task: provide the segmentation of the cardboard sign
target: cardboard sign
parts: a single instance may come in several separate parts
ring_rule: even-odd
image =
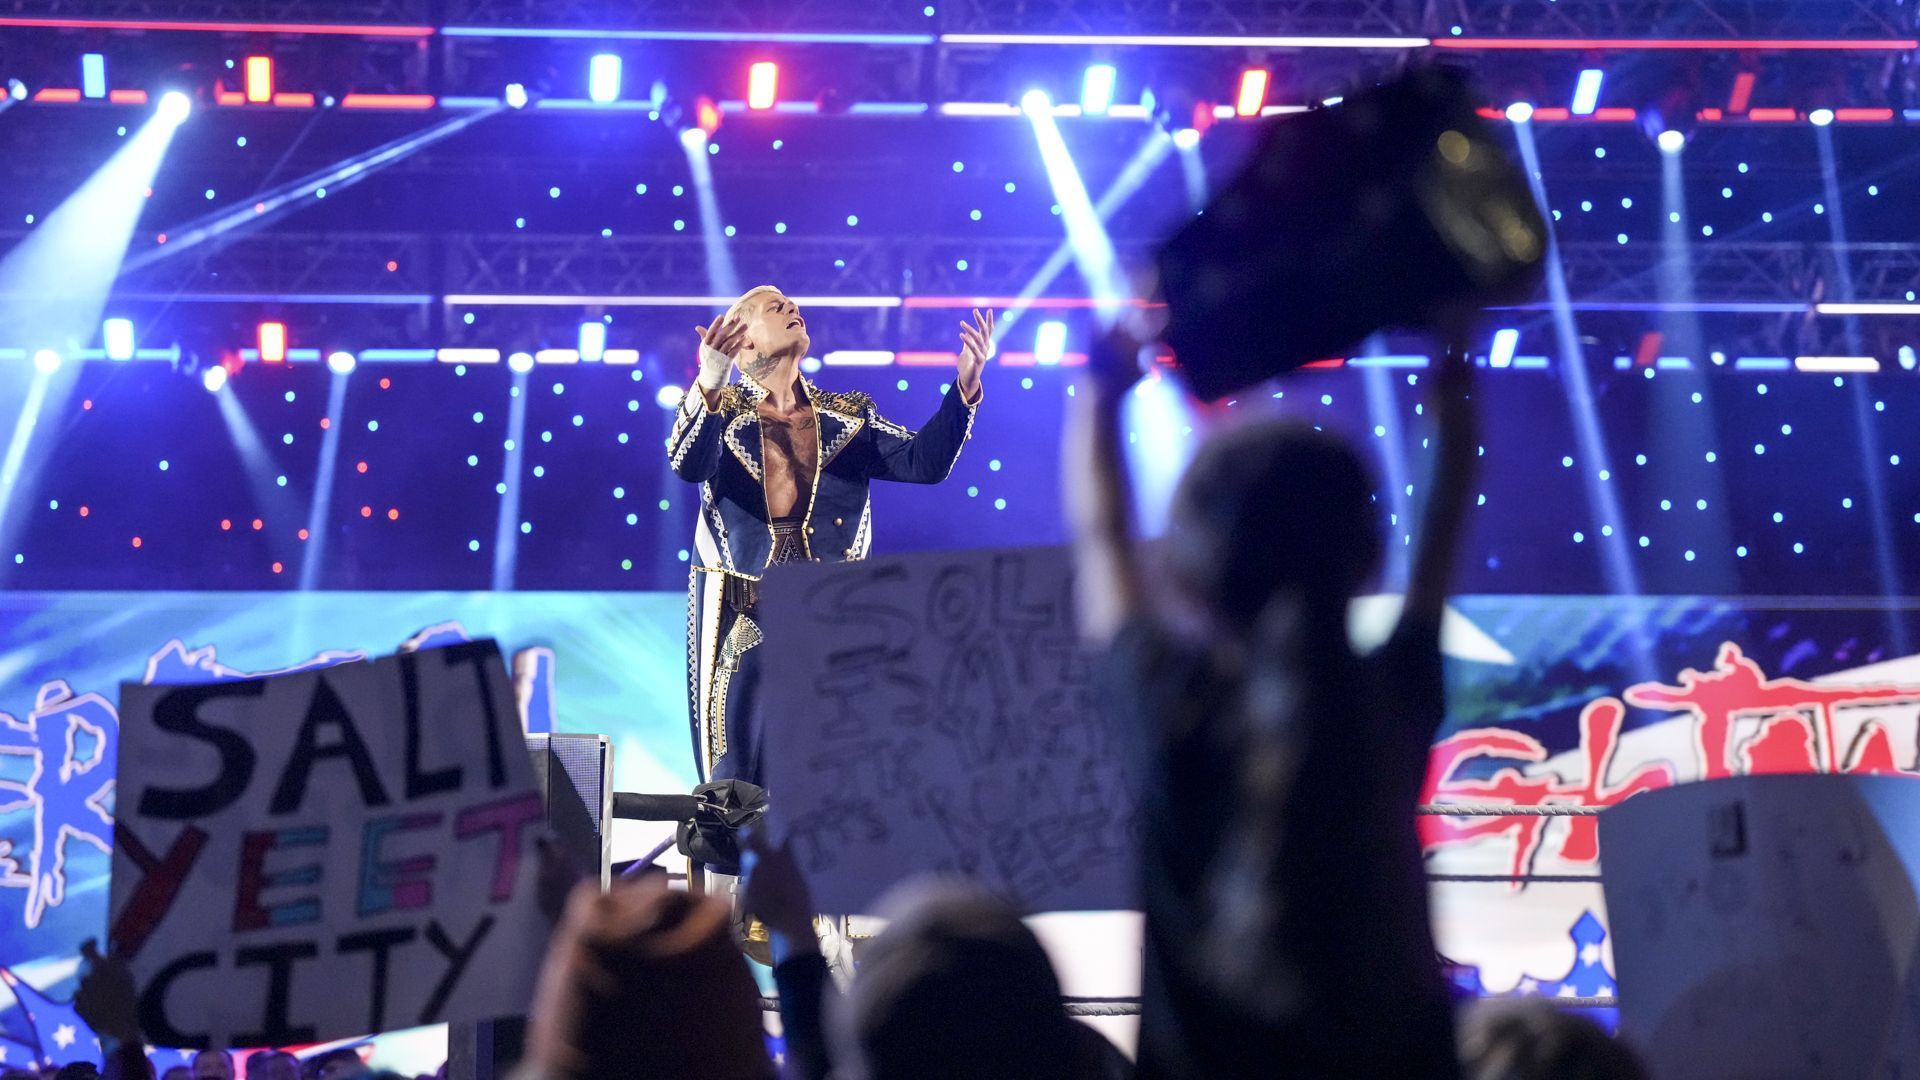
[[[1068,558],[1060,548],[927,554],[858,563],[783,567],[763,580],[760,610],[764,636],[760,696],[770,823],[775,839],[792,843],[822,911],[864,914],[887,887],[919,873],[967,876],[1030,911],[1135,908],[1134,807],[1125,765],[1129,750],[1097,707],[1090,658],[1080,650],[1073,623]]]
[[[437,1022],[485,1019],[524,1013],[549,932],[536,895],[543,814],[515,713],[514,691],[494,642],[480,641],[263,679],[190,686],[123,685],[111,899],[111,944],[133,965],[146,1039],[167,1046],[278,1046],[327,1040]]]
[[[1920,918],[1915,882],[1920,880],[1920,783],[1906,776],[1769,775],[1688,784],[1638,795],[1599,816],[1604,890],[1613,933],[1621,1002],[1621,1033],[1645,1052],[1652,1075],[1679,1080],[1717,1078],[1906,1076],[1920,1061]]]

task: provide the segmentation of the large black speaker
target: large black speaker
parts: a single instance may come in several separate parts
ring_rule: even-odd
[[[536,782],[546,801],[546,821],[564,851],[571,855],[582,874],[597,877],[604,889],[611,883],[612,753],[610,738],[604,735],[548,733],[525,736]]]
[[[545,800],[547,825],[562,850],[570,856],[581,873],[599,880],[602,889],[609,885],[611,872],[612,758],[611,741],[606,735],[529,733],[525,736],[537,787]],[[512,1018],[486,1023],[455,1024],[449,1026],[448,1080],[503,1080],[524,1055],[525,1018]]]

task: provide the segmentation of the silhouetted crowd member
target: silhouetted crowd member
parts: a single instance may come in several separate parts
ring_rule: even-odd
[[[1464,1080],[1648,1080],[1648,1070],[1633,1051],[1588,1018],[1561,1011],[1543,999],[1480,1002],[1467,1007],[1460,1024],[1459,1038]]]
[[[268,1050],[251,1055],[246,1062],[246,1080],[301,1080],[301,1069],[299,1061],[289,1053],[277,1050]]]
[[[1012,906],[974,887],[950,882],[910,882],[877,904],[887,926],[868,946],[844,999],[834,991],[813,929],[810,889],[790,852],[750,837],[742,903],[767,925],[772,943],[786,1045],[785,1076],[797,1080],[1119,1080],[1132,1073],[1125,1057],[1100,1034],[1065,1015],[1056,974],[1042,946]]]
[[[757,989],[731,933],[731,909],[722,900],[668,890],[663,883],[641,880],[601,892],[596,882],[576,887],[548,949],[530,1021],[528,1058],[520,1073],[521,1080],[598,1080],[619,1076],[631,1080],[769,1080],[775,1073],[766,1052]]]
[[[1146,1078],[1390,1076],[1445,1078],[1458,1073],[1449,1000],[1435,960],[1414,811],[1433,735],[1445,717],[1439,630],[1475,448],[1468,361],[1453,355],[1432,375],[1439,454],[1403,611],[1389,642],[1369,655],[1356,655],[1347,635],[1348,604],[1373,571],[1382,544],[1373,484],[1351,449],[1331,437],[1292,423],[1261,419],[1222,430],[1203,445],[1175,492],[1161,563],[1151,567],[1130,533],[1119,403],[1139,374],[1139,344],[1120,331],[1095,347],[1069,422],[1064,479],[1074,537],[1081,630],[1110,649],[1102,675],[1107,706],[1126,729],[1138,732],[1145,953],[1139,1071]]]
[[[192,1061],[192,1073],[195,1080],[236,1080],[237,1073],[232,1055],[225,1050],[207,1050],[196,1053]]]
[[[369,1076],[370,1072],[359,1051],[350,1047],[340,1047],[306,1060],[304,1073],[315,1080],[356,1080]]]

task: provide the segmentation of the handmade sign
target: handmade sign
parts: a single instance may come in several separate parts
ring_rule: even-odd
[[[923,554],[861,563],[785,567],[765,577],[761,595],[764,656],[759,689],[773,836],[792,843],[822,911],[862,914],[892,884],[921,872],[967,876],[1031,911],[1133,908],[1135,812],[1124,765],[1128,750],[1097,707],[1090,658],[1079,649],[1073,624],[1068,559],[1060,548]]]
[[[1622,1034],[1643,1048],[1653,1075],[1689,1080],[1808,1076],[1908,1076],[1920,1059],[1920,943],[1920,785],[1907,776],[1762,775],[1682,785],[1635,796],[1600,815],[1604,886],[1618,968]]]
[[[494,642],[478,641],[262,679],[188,686],[123,684],[111,895],[111,946],[133,966],[145,1038],[165,1046],[278,1046],[319,1041],[445,1021],[477,1020],[524,1013],[549,930],[538,901],[538,832],[545,826],[515,710],[514,691]]]

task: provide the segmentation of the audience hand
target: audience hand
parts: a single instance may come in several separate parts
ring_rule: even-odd
[[[762,920],[772,935],[776,963],[795,953],[817,950],[818,942],[813,926],[813,901],[807,880],[787,846],[773,847],[762,830],[749,828],[742,835],[742,879],[740,900],[745,912]]]
[[[126,1044],[138,1044],[141,1038],[138,1016],[138,996],[130,968],[119,955],[101,955],[93,938],[82,941],[81,951],[85,964],[85,970],[73,1001],[75,1010],[99,1036]]]
[[[1091,346],[1088,359],[1088,371],[1102,396],[1111,399],[1122,397],[1142,375],[1139,356],[1147,340],[1144,330],[1124,315]]]

